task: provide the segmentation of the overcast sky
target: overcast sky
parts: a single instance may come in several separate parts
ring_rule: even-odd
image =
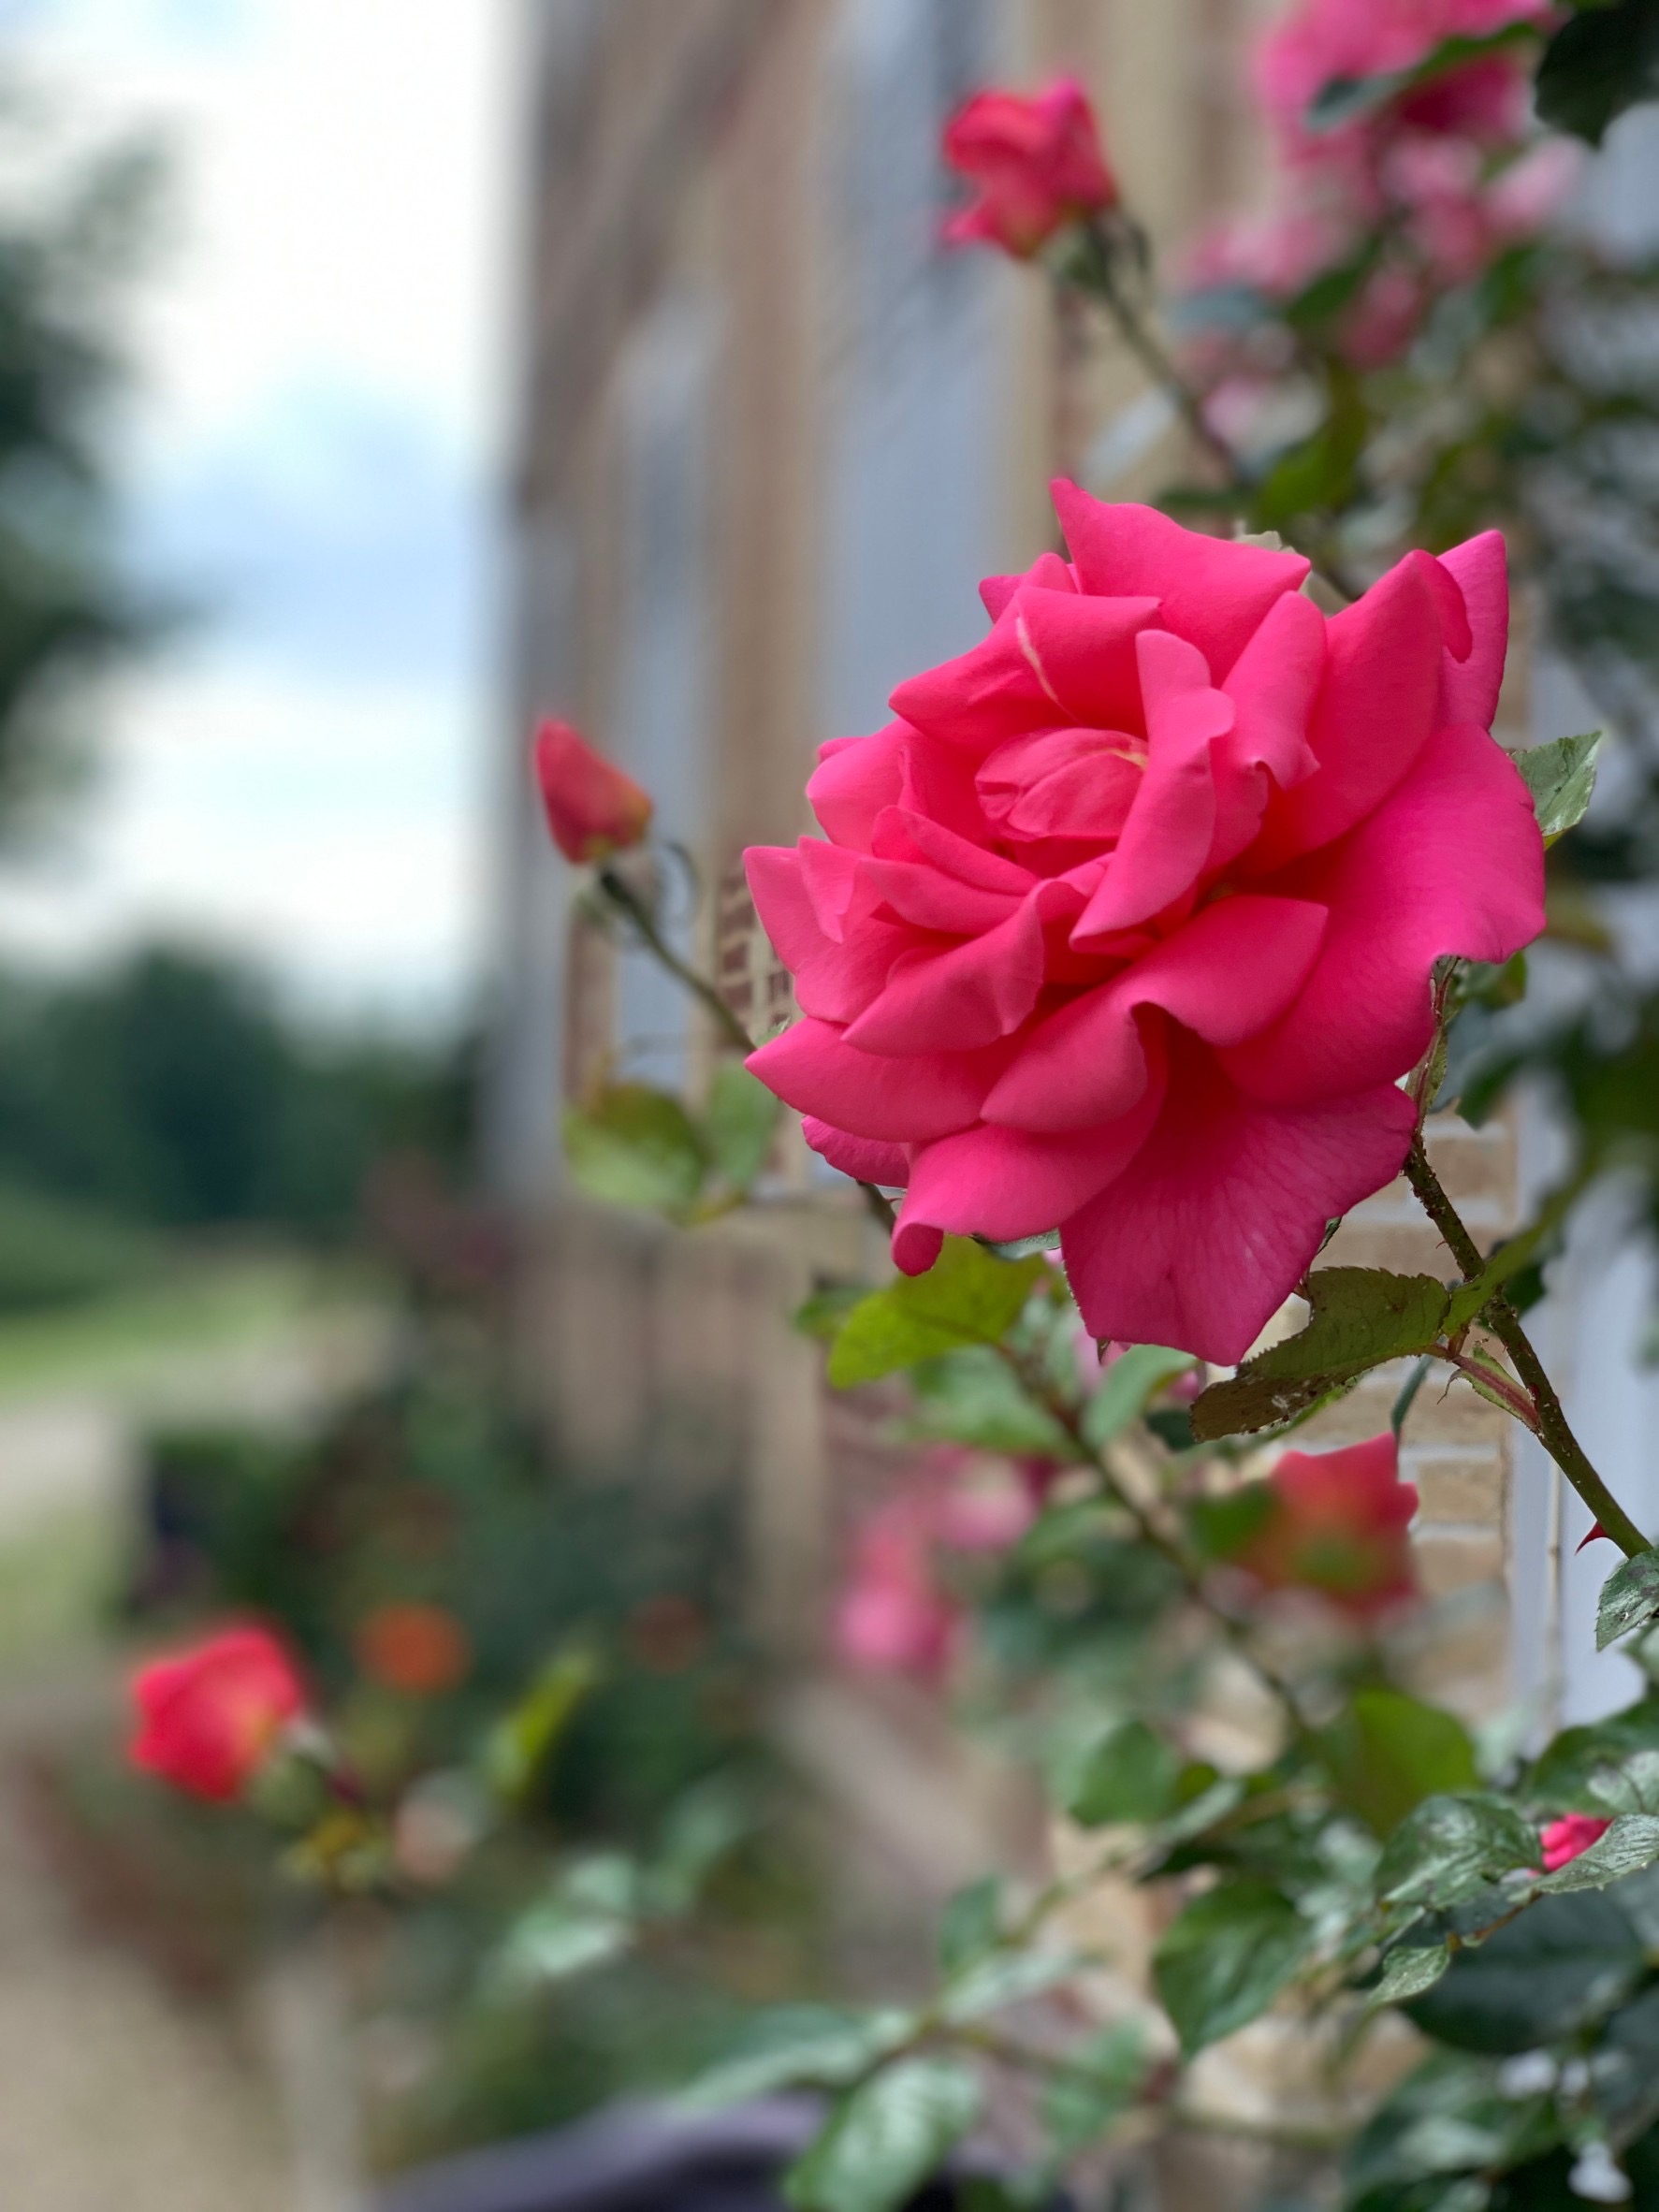
[[[157,267],[145,278],[138,348],[148,390],[129,444],[134,543],[146,575],[211,609],[193,637],[109,702],[102,779],[60,851],[0,880],[0,947],[78,960],[154,930],[211,936],[255,954],[312,1003],[420,1018],[455,1005],[475,970],[480,939],[486,793],[499,735],[491,507],[501,469],[516,126],[509,48],[518,0],[0,0],[0,34],[81,117],[157,124],[172,152],[172,216]]]

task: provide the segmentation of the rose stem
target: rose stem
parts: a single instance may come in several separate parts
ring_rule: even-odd
[[[698,973],[677,954],[662,936],[648,907],[614,869],[601,868],[598,880],[605,896],[623,913],[659,964],[712,1014],[725,1040],[747,1055],[756,1048],[749,1034],[711,981]],[[895,1219],[893,1204],[875,1185],[860,1181],[858,1186],[874,1218],[890,1233]]]
[[[1537,1410],[1537,1433],[1559,1468],[1587,1505],[1604,1532],[1631,1558],[1650,1549],[1648,1541],[1608,1488],[1571,1429],[1559,1398],[1512,1304],[1501,1290],[1486,1304],[1482,1317],[1507,1351]],[[1477,1280],[1486,1265],[1476,1243],[1430,1164],[1419,1129],[1414,1137],[1404,1170],[1413,1189],[1454,1257],[1467,1282]]]

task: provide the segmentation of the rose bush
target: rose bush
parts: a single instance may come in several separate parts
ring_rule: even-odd
[[[1309,563],[1294,554],[1195,534],[1149,508],[1103,504],[1063,482],[1055,494],[1071,552],[983,587],[992,632],[965,656],[900,685],[885,730],[826,744],[808,793],[825,837],[747,854],[757,911],[794,981],[803,1019],[751,1055],[753,1072],[807,1117],[808,1141],[850,1175],[904,1190],[893,1253],[908,1274],[929,1268],[947,1231],[1013,1241],[1055,1230],[1085,1323],[1097,1337],[1173,1345],[1220,1363],[1237,1361],[1305,1272],[1331,1220],[1394,1177],[1411,1142],[1415,1108],[1398,1084],[1432,1041],[1432,968],[1442,955],[1506,961],[1542,929],[1542,843],[1525,784],[1490,734],[1506,655],[1507,600],[1503,540],[1489,532],[1438,559],[1414,551],[1346,612],[1328,619],[1302,590]]]

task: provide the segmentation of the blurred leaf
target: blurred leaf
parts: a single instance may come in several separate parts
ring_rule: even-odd
[[[628,1879],[619,1881],[608,1868],[603,1881],[589,1884],[586,1895],[580,1869],[561,1882],[556,1894],[527,1910],[513,1923],[491,1961],[488,1981],[497,1990],[522,1990],[541,1984],[569,1979],[615,1959],[631,1947],[635,1930],[627,1908],[631,1900],[633,1868],[622,1861]]]
[[[676,1917],[692,1910],[714,1871],[756,1827],[756,1812],[744,1792],[724,1776],[715,1775],[686,1792],[670,1810],[653,1863],[647,1872],[648,1901],[652,1914]]]
[[[782,1110],[780,1100],[736,1059],[722,1060],[715,1074],[702,1121],[704,1145],[714,1171],[731,1190],[745,1193],[765,1166]]]
[[[1173,1807],[1183,1763],[1179,1754],[1141,1720],[1130,1720],[1113,1729],[1089,1751],[1074,1770],[1063,1803],[1070,1817],[1085,1827],[1129,1822],[1150,1824],[1162,1819]]]
[[[1498,2087],[1496,2059],[1447,2049],[1435,2051],[1390,2096],[1359,2137],[1345,2162],[1349,2212],[1484,2212],[1493,2200],[1488,2176],[1549,2148],[1560,2139],[1560,2128],[1549,2092],[1531,2097],[1504,2096]],[[1565,2212],[1566,2200],[1546,2198],[1535,2209]]]
[[[1573,15],[1556,33],[1541,61],[1536,79],[1536,105],[1540,119],[1553,128],[1569,132],[1598,147],[1609,124],[1629,108],[1659,95],[1659,0],[1616,0],[1616,5],[1596,7]]]
[[[1135,1346],[1123,1352],[1108,1368],[1084,1413],[1084,1432],[1089,1443],[1098,1448],[1113,1441],[1141,1417],[1149,1400],[1175,1377],[1190,1373],[1198,1363],[1190,1354],[1155,1346]]]
[[[1622,1562],[1603,1586],[1597,1609],[1596,1646],[1602,1652],[1627,1634],[1659,1618],[1659,1550],[1651,1549]]]
[[[718,2062],[691,2084],[678,2101],[696,2109],[712,2109],[794,2086],[841,2088],[900,2044],[911,2029],[911,2016],[893,2009],[862,2014],[825,2005],[803,2004],[779,2007],[755,2016]]]
[[[491,1788],[502,1800],[518,1805],[528,1797],[556,1750],[568,1724],[604,1678],[604,1666],[588,1645],[577,1642],[556,1654],[539,1672],[527,1695],[496,1723],[484,1747],[484,1768]]]
[[[1623,2001],[1646,1972],[1642,1952],[1631,1925],[1614,1905],[1597,1897],[1542,1901],[1476,1946],[1461,1949],[1444,1976],[1410,2004],[1410,2017],[1425,2032],[1455,2047],[1492,2054],[1513,2054],[1563,2041]]]
[[[1050,1273],[1040,1256],[1013,1263],[996,1259],[969,1239],[947,1237],[938,1262],[925,1274],[903,1278],[864,1299],[849,1316],[834,1344],[827,1367],[831,1384],[846,1389],[877,1378],[964,1346],[998,1343],[1021,1314],[1034,1286]]]
[[[1423,1994],[1441,1979],[1450,1966],[1451,1955],[1444,1942],[1429,1945],[1397,1944],[1385,1956],[1381,1976],[1375,1986],[1367,1993],[1368,2009],[1404,2003]]]
[[[949,2024],[957,2025],[974,2020],[1077,1978],[1080,1962],[1075,1954],[1050,1950],[1011,1949],[991,1953],[970,1965],[944,1994],[939,2002],[940,2016]]]
[[[1177,1452],[1189,1450],[1196,1442],[1190,1409],[1186,1406],[1178,1405],[1165,1408],[1156,1408],[1142,1415],[1144,1425],[1169,1451]]]
[[[922,1363],[911,1374],[919,1412],[907,1433],[934,1440],[949,1440],[1011,1456],[1041,1456],[1065,1463],[1076,1458],[1076,1445],[1054,1418],[1031,1398],[1006,1361],[988,1346],[970,1346]]]
[[[1057,2151],[1068,2159],[1098,2140],[1136,2101],[1152,2065],[1143,2025],[1130,2020],[1113,2025],[1065,2054],[1064,2070],[1054,2074],[1043,2090],[1041,2116]]]
[[[1154,1958],[1154,1986],[1188,2057],[1255,2019],[1292,1980],[1313,1946],[1314,1931],[1281,1891],[1261,1883],[1241,1881],[1214,1889],[1191,1902],[1164,1933]]]
[[[680,1215],[692,1206],[703,1185],[706,1163],[699,1133],[679,1100],[641,1084],[613,1086],[588,1108],[569,1107],[563,1124],[566,1159],[573,1179],[588,1195],[606,1202]]]
[[[1386,1846],[1375,1878],[1377,1895],[1385,1902],[1439,1908],[1467,1899],[1504,1873],[1538,1867],[1540,1848],[1537,1833],[1507,1801],[1489,1793],[1431,1796],[1409,1815]]]
[[[887,2068],[843,2098],[820,2135],[785,2176],[783,2194],[801,2212],[892,2212],[935,2174],[972,2123],[980,2106],[977,2076],[961,2064],[939,2058],[914,2058]]]
[[[1379,1837],[1387,1837],[1427,1797],[1474,1788],[1478,1779],[1474,1744],[1456,1717],[1389,1687],[1373,1687],[1358,1690],[1346,1711],[1321,1735],[1320,1747],[1340,1797]]]
[[[1330,131],[1375,113],[1403,95],[1484,56],[1535,40],[1538,35],[1533,25],[1512,23],[1486,35],[1456,35],[1440,40],[1423,58],[1408,68],[1362,77],[1342,77],[1326,81],[1304,112],[1307,125],[1313,131]]]
[[[1594,793],[1603,733],[1597,732],[1564,737],[1510,755],[1533,796],[1535,813],[1547,844],[1550,844],[1583,819]]]
[[[1256,1480],[1212,1497],[1192,1499],[1186,1509],[1187,1525],[1201,1554],[1212,1561],[1229,1561],[1238,1556],[1265,1527],[1276,1511],[1277,1494],[1269,1481]]]
[[[1194,1435],[1203,1442],[1278,1425],[1324,1395],[1386,1361],[1432,1349],[1444,1323],[1448,1304],[1446,1288],[1432,1277],[1346,1267],[1316,1271],[1304,1288],[1312,1311],[1304,1331],[1247,1361],[1231,1380],[1215,1384],[1202,1393],[1192,1409]]]
[[[948,1975],[954,1975],[997,1946],[1002,1914],[1004,1885],[1001,1877],[992,1873],[956,1891],[946,1902],[939,1935],[939,1955],[941,1971]]]
[[[1651,1696],[1600,1721],[1563,1731],[1540,1753],[1527,1779],[1526,1793],[1531,1801],[1550,1815],[1569,1811],[1604,1814],[1632,1811],[1659,1812],[1659,1795],[1649,1801],[1647,1792],[1653,1784],[1653,1765],[1659,1758],[1659,1698]]]
[[[795,1311],[792,1318],[794,1329],[801,1334],[825,1341],[833,1341],[849,1315],[869,1294],[866,1288],[853,1285],[833,1285],[815,1290]]]

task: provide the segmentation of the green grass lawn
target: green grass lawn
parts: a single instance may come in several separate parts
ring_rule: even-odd
[[[0,1402],[22,1396],[83,1390],[101,1392],[137,1382],[162,1364],[215,1351],[240,1350],[373,1302],[376,1286],[368,1272],[277,1253],[177,1262],[150,1279],[77,1303],[29,1314],[0,1315]]]

